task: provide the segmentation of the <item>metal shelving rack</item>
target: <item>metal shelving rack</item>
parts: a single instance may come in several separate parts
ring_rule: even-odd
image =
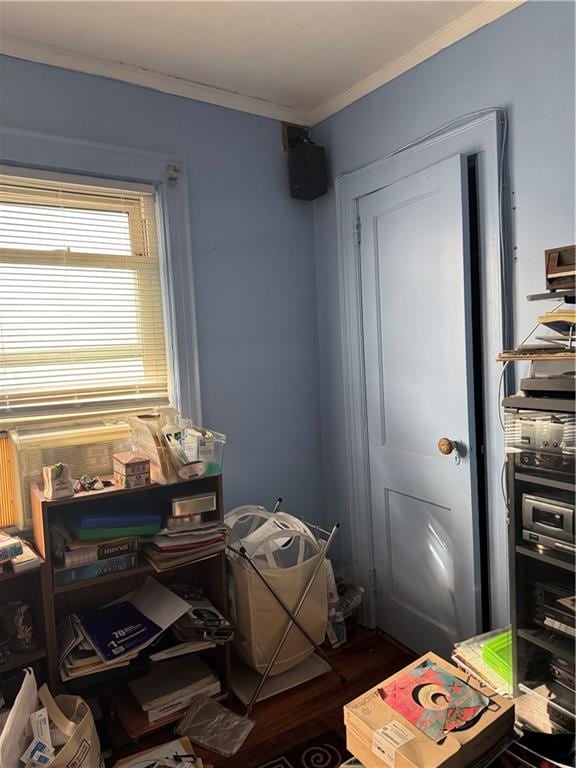
[[[507,480],[511,585],[511,610],[514,666],[513,682],[519,723],[528,730],[558,733],[573,733],[575,722],[574,692],[558,678],[558,669],[574,670],[574,641],[576,634],[576,622],[574,613],[558,625],[550,617],[558,609],[564,609],[557,602],[553,588],[561,595],[573,595],[576,570],[574,553],[565,544],[574,545],[573,533],[571,542],[560,542],[561,549],[549,541],[545,544],[527,539],[523,510],[527,497],[550,501],[566,508],[574,505],[575,486],[574,481],[576,422],[574,397],[554,398],[512,396],[505,399],[507,444]],[[547,440],[546,431],[552,425],[555,431],[555,441]],[[557,535],[552,527],[550,539]]]

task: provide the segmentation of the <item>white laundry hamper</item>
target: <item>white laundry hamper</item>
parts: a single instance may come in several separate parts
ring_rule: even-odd
[[[324,542],[317,539],[303,522],[284,512],[271,513],[262,507],[246,506],[231,510],[224,519],[231,531],[231,550],[242,546],[262,575],[291,611],[295,610],[320,558],[324,558]],[[250,667],[263,674],[289,622],[287,615],[276,599],[246,560],[231,553],[229,557],[232,579],[233,604],[237,629],[235,644],[238,654]],[[328,617],[328,602],[325,570],[322,566],[318,572],[298,615],[299,622],[318,645],[324,640]],[[315,650],[297,627],[293,625],[270,672],[275,675],[285,672],[308,657]]]

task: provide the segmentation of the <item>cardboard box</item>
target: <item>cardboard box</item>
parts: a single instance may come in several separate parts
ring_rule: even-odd
[[[491,690],[433,653],[428,653],[353,701],[344,707],[344,720],[346,725],[348,749],[368,768],[460,768],[467,768],[472,765],[508,736],[512,737],[514,721],[514,706],[512,701],[496,694]],[[379,688],[399,678],[419,666],[426,660],[432,662],[486,696],[491,702],[481,713],[478,718],[460,730],[450,731],[439,743],[433,740],[386,703],[378,692]]]

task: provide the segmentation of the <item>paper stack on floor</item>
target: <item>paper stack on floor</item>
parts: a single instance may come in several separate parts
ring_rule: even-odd
[[[344,707],[344,717],[347,733],[347,748],[367,768],[383,768],[386,764],[398,768],[464,768],[474,764],[513,735],[514,703],[471,679],[464,673],[434,654],[430,652]]]

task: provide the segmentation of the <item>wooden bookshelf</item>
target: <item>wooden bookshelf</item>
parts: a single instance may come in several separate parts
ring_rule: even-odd
[[[563,361],[568,360],[574,362],[576,361],[576,353],[569,351],[544,351],[528,350],[524,351],[518,350],[511,350],[501,352],[496,359],[500,362],[525,361]]]
[[[108,515],[135,507],[143,512],[158,511],[165,519],[170,513],[173,499],[197,494],[216,493],[218,518],[223,520],[222,476],[214,476],[164,485],[155,484],[135,489],[105,488],[104,490],[77,494],[71,498],[46,500],[38,487],[32,488],[32,508],[36,548],[45,561],[42,593],[45,618],[45,653],[50,684],[53,692],[66,692],[69,683],[63,683],[59,675],[56,629],[64,617],[71,613],[81,614],[102,606],[139,587],[149,576],[164,584],[186,584],[203,589],[206,595],[224,615],[228,616],[228,598],[225,553],[218,553],[197,561],[175,566],[159,573],[141,554],[137,567],[116,573],[112,573],[63,586],[55,586],[53,576],[54,561],[52,553],[50,528],[55,519],[63,515],[73,515],[81,510]],[[224,693],[228,693],[230,676],[230,646],[226,645],[210,649],[208,662],[219,675]],[[124,696],[125,681],[118,683],[115,695]],[[107,684],[107,694],[115,689],[114,685]]]
[[[6,662],[0,665],[0,677],[37,662],[42,663],[42,675],[47,661],[47,635],[45,611],[45,592],[48,576],[45,561],[41,557],[39,565],[32,569],[17,573],[10,570],[0,574],[0,591],[2,602],[16,601],[20,600],[30,605],[34,623],[34,630],[38,644],[36,648],[23,652],[13,652]]]

